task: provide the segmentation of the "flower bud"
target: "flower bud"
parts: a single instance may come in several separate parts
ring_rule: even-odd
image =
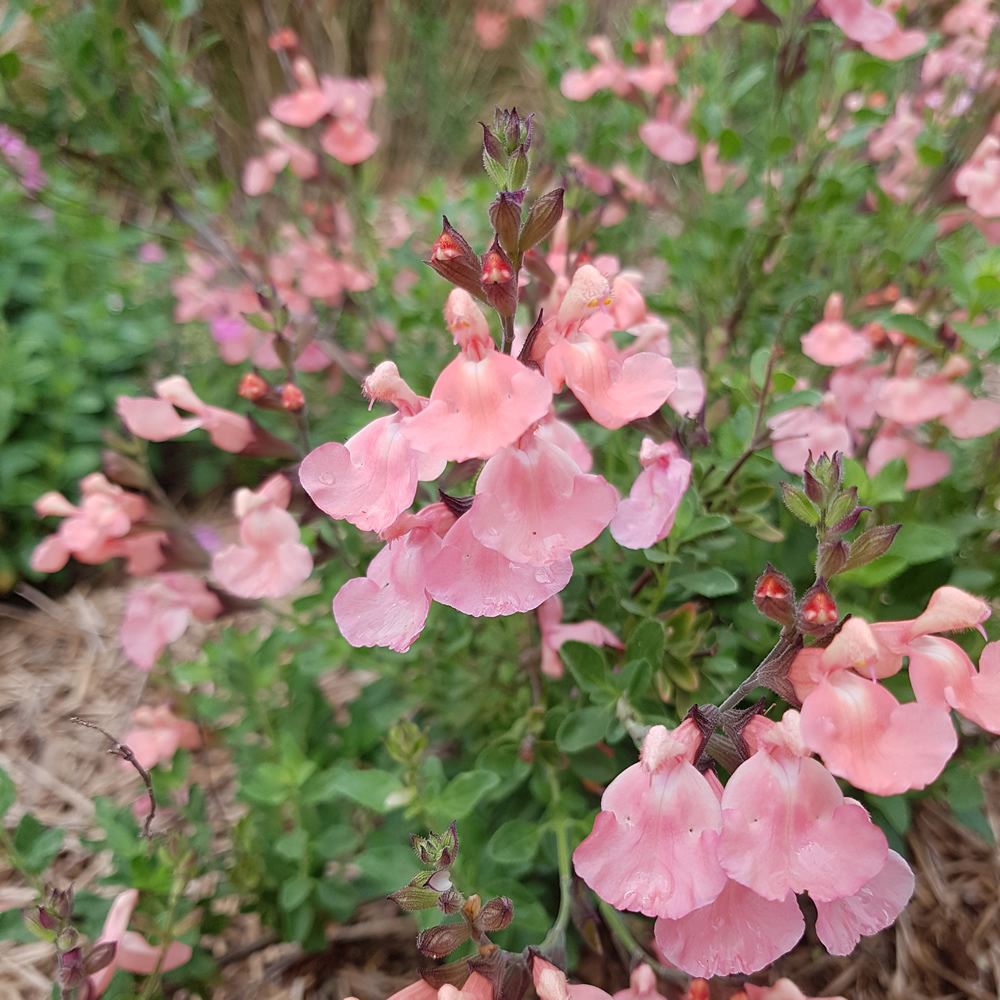
[[[304,407],[306,400],[301,388],[292,383],[287,383],[280,389],[281,397],[281,404],[283,408],[289,411],[296,411],[300,410]]]
[[[513,905],[511,899],[504,897],[497,897],[488,901],[481,909],[475,921],[477,927],[481,930],[488,933],[504,929],[510,924],[513,918]]]
[[[879,525],[868,528],[854,540],[850,547],[849,557],[845,563],[844,570],[851,570],[868,564],[888,551],[901,525]]]
[[[103,472],[110,481],[122,486],[137,489],[146,489],[150,484],[150,479],[145,469],[137,462],[116,451],[108,449],[101,452],[101,463]]]
[[[457,856],[458,844],[456,824],[454,820],[442,836],[431,833],[424,839],[411,834],[411,842],[414,850],[421,862],[434,866],[437,870],[450,868]],[[434,884],[434,873],[428,873],[428,877],[419,884],[428,884],[443,891],[451,886],[450,879],[444,884]],[[416,884],[418,876],[410,884]]]
[[[795,614],[795,597],[793,588],[788,578],[767,562],[765,570],[756,583],[753,597],[755,605],[762,614],[782,625],[788,625],[793,622]]]
[[[265,396],[271,388],[269,384],[263,377],[258,374],[253,372],[249,372],[244,375],[241,380],[238,387],[238,395],[252,402],[255,402]]]
[[[522,211],[523,191],[501,191],[489,208],[490,220],[501,246],[510,257],[517,255]]]
[[[517,279],[511,262],[496,237],[492,245],[483,257],[481,276],[481,282],[486,294],[486,300],[502,318],[512,317],[516,311],[518,296]]]
[[[117,943],[112,941],[102,941],[94,945],[90,950],[84,960],[84,971],[89,975],[99,971],[111,964],[115,956],[117,948]]]
[[[835,539],[822,542],[819,546],[817,554],[816,567],[817,576],[828,580],[843,570],[850,554],[850,547],[840,539]]]
[[[526,147],[522,144],[510,158],[507,169],[507,189],[515,191],[522,190],[526,184],[529,167]]]
[[[484,134],[483,141],[483,148],[484,158],[488,157],[497,163],[502,165],[506,160],[506,154],[502,145],[487,125],[483,122],[479,122],[483,129]]]
[[[827,524],[836,525],[851,515],[858,506],[857,487],[851,487],[832,498],[827,510]],[[856,513],[860,516],[860,510]],[[850,527],[843,530],[850,530]]]
[[[780,483],[783,501],[790,512],[798,519],[811,526],[818,524],[819,514],[812,504],[820,502],[811,496],[809,482],[816,483],[806,471],[804,478],[806,485],[805,491],[784,482]]]
[[[453,284],[464,289],[481,301],[486,301],[481,282],[481,267],[479,259],[463,236],[443,216],[443,231],[433,246],[430,259],[426,262],[440,275]]]
[[[804,633],[815,634],[825,631],[825,627],[838,621],[838,611],[834,600],[827,587],[825,580],[820,578],[803,596],[798,609],[798,627]]]
[[[58,981],[65,988],[72,989],[80,985],[86,978],[82,957],[82,951],[78,946],[60,954],[59,960]]]
[[[466,921],[459,923],[445,924],[422,931],[417,938],[417,949],[425,956],[439,959],[445,957],[470,938],[472,929]]]
[[[521,144],[521,121],[515,107],[511,111],[507,119],[506,126],[506,146],[508,150],[514,150]]]
[[[558,188],[543,195],[536,200],[529,211],[518,245],[519,252],[523,254],[548,236],[562,217],[564,205],[564,189]]]

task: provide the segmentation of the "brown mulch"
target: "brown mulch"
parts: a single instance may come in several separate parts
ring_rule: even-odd
[[[35,605],[0,603],[0,764],[18,785],[19,799],[5,819],[12,826],[25,810],[66,831],[66,842],[47,877],[55,884],[99,891],[97,880],[111,871],[107,856],[84,849],[81,840],[96,836],[92,797],[105,794],[128,803],[142,791],[137,775],[109,754],[98,735],[69,723],[70,716],[85,716],[116,735],[128,729],[130,711],[142,702],[162,702],[164,692],[152,690],[150,678],[127,663],[117,647],[116,631],[126,592],[116,589],[89,590],[81,586],[56,603],[30,593]],[[775,973],[792,977],[809,996],[842,995],[853,1000],[984,1000],[1000,996],[1000,853],[976,834],[957,824],[943,805],[929,800],[916,803],[908,845],[917,880],[915,896],[895,927],[862,942],[850,957],[832,957],[807,940],[778,964]],[[329,949],[320,955],[303,955],[296,945],[277,943],[253,915],[238,913],[238,899],[221,900],[235,915],[225,935],[206,942],[222,971],[224,984],[213,992],[211,1000],[339,1000],[351,994],[365,1000],[380,1000],[413,980],[415,924],[384,900],[360,906],[350,925],[328,927]],[[31,1000],[49,996],[54,968],[51,945],[0,941],[0,1000]],[[223,749],[211,746],[195,754],[192,779],[206,787],[221,850],[241,808],[232,795],[232,771]],[[35,895],[0,858],[0,911],[31,905]],[[178,645],[178,656],[193,656],[218,625],[195,623]],[[1000,774],[984,778],[989,823],[1000,835]],[[605,986],[620,989],[622,971],[616,967]],[[327,684],[334,692],[345,687],[344,678],[330,677]],[[266,615],[246,613],[246,623],[265,624]],[[731,992],[719,983],[719,998]]]

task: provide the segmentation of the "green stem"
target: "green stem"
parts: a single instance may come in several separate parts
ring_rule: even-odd
[[[557,776],[553,768],[548,768],[548,780],[552,795],[552,806],[557,813],[550,823],[556,838],[558,868],[559,872],[560,902],[555,922],[539,948],[543,953],[548,954],[556,949],[565,950],[565,932],[569,923],[572,888],[571,856],[568,829],[569,821],[559,808],[561,792]]]
[[[177,908],[184,887],[188,879],[188,867],[191,854],[181,859],[174,873],[168,905],[166,927],[155,967],[145,982],[137,1000],[151,1000],[156,995],[162,976],[162,966],[167,950],[173,939],[173,932]]]
[[[627,927],[621,914],[606,902],[600,901],[599,908],[606,925],[616,941],[627,953],[633,965],[644,963],[650,966],[656,974],[672,982],[687,986],[691,977],[677,969],[669,968],[661,964],[644,948],[637,941]]]

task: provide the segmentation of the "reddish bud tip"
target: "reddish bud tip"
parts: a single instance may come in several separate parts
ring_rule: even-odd
[[[296,384],[288,383],[281,388],[281,400],[283,408],[290,411],[297,411],[303,408],[306,402],[304,394]]]
[[[514,276],[513,268],[509,259],[500,246],[499,242],[496,238],[491,247],[483,257],[481,280],[484,285],[499,284],[511,281]]]
[[[238,395],[251,401],[255,401],[266,395],[270,387],[268,383],[263,377],[258,374],[250,372],[244,375],[239,384],[238,391]]]
[[[819,579],[803,597],[799,610],[802,627],[804,631],[815,631],[817,627],[822,627],[836,622],[838,618],[837,606],[823,579]]]

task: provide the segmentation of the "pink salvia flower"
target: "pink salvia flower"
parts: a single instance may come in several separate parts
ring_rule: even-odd
[[[656,117],[645,122],[638,129],[639,136],[652,153],[664,161],[680,165],[691,162],[698,154],[698,143],[692,134],[686,130],[692,109],[685,100],[676,104],[671,94],[665,93],[660,99]]]
[[[738,767],[726,785],[722,800],[723,827],[719,845],[719,860],[728,875],[767,899],[781,901],[789,893],[808,892],[814,900],[831,900],[855,893],[884,866],[888,848],[884,834],[875,826],[860,803],[844,797],[832,774],[811,756],[803,744],[799,728],[799,712],[788,710],[779,724],[758,715],[742,731],[753,755]]]
[[[609,646],[616,649],[624,649],[620,639],[607,627],[593,620],[588,620],[576,623],[562,623],[563,605],[560,596],[551,596],[536,609],[541,636],[541,671],[548,676],[559,679],[565,671],[558,651],[566,641],[578,641],[597,646]]]
[[[671,5],[666,14],[666,25],[672,33],[682,36],[699,35],[703,34],[727,11],[734,6],[737,0],[685,0],[679,0]]]
[[[512,562],[545,565],[564,558],[594,540],[612,519],[618,500],[617,490],[600,476],[584,474],[568,454],[532,430],[523,435],[515,444],[502,449],[487,461],[477,481],[475,502],[467,515],[472,533],[484,546],[496,550]]]
[[[460,989],[448,983],[437,989],[422,979],[391,995],[387,1000],[493,1000],[493,987],[491,981],[479,973],[472,973],[466,980]],[[345,998],[345,1000],[356,1000],[356,998]]]
[[[898,28],[895,19],[888,10],[875,7],[866,0],[819,0],[819,7],[851,40],[860,43],[879,42],[889,37]]]
[[[839,367],[860,361],[868,357],[872,348],[870,340],[843,320],[843,297],[838,293],[832,293],[828,299],[824,309],[823,320],[812,327],[801,339],[802,352],[819,364]]]
[[[220,549],[212,558],[212,570],[222,586],[236,596],[248,598],[275,598],[285,596],[305,581],[312,571],[313,561],[308,548],[301,543],[299,525],[286,509],[291,497],[291,485],[283,475],[277,474],[269,479],[256,491],[240,488],[234,495],[234,510],[240,521],[240,543]]]
[[[450,461],[462,461],[472,458],[489,458],[501,448],[514,443],[530,426],[548,413],[553,391],[541,375],[496,350],[485,323],[469,318],[481,313],[467,292],[455,288],[448,299],[453,333],[462,351],[439,375],[431,394],[429,403],[421,412],[402,420],[402,434],[414,449]]]
[[[904,458],[907,468],[907,477],[904,485],[906,490],[922,489],[937,483],[947,475],[951,467],[951,458],[947,453],[923,447],[911,438],[887,429],[877,435],[869,450],[866,467],[869,476],[874,477],[886,464],[898,457]]]
[[[763,987],[748,983],[744,984],[743,990],[748,1000],[819,1000],[819,998],[806,997],[802,992],[790,979],[780,978],[771,986]],[[846,1000],[841,996],[831,998],[831,1000]]]
[[[630,973],[630,984],[629,988],[616,992],[613,996],[613,1000],[667,1000],[664,996],[658,992],[655,974],[648,964],[642,962]]]
[[[121,740],[133,751],[137,761],[148,770],[161,762],[171,760],[178,749],[198,749],[202,743],[200,731],[196,723],[177,717],[166,703],[156,706],[140,706],[132,712],[132,727]],[[132,769],[132,764],[121,758],[120,763],[124,769]]]
[[[593,830],[573,853],[575,871],[600,897],[618,909],[640,912],[648,916],[679,918],[717,898],[726,883],[726,876],[717,859],[716,850],[723,814],[713,788],[692,764],[703,740],[693,720],[688,719],[671,732],[662,726],[654,726],[645,737],[639,762],[622,773],[606,788]]]
[[[167,645],[179,638],[186,630],[192,615],[199,620],[208,621],[219,615],[223,609],[221,603],[202,581],[181,573],[162,573],[150,578],[148,582],[134,588],[129,594],[120,630],[120,642],[127,657],[143,671],[152,668]]]
[[[979,215],[985,218],[995,218],[1000,216],[1000,138],[992,133],[983,138],[970,160],[959,169],[954,178],[954,187],[956,192],[966,198],[969,207]]]
[[[343,444],[332,442],[321,445],[304,458],[299,468],[300,482],[317,506],[331,517],[347,520],[362,530],[381,532],[390,526],[413,502],[418,481],[434,481],[444,470],[446,461],[415,451],[402,433],[402,419],[420,412],[428,400],[416,396],[400,376],[394,363],[387,361],[381,363],[364,383],[363,390],[370,399],[390,402],[398,408],[396,414],[373,421]]]
[[[633,485],[628,498],[620,500],[610,527],[612,537],[622,546],[632,549],[646,549],[667,537],[673,525],[677,510],[689,484],[692,468],[691,462],[681,454],[680,449],[671,442],[658,443],[649,438],[644,438],[640,448],[639,458],[643,468]]]
[[[531,971],[536,994],[540,1000],[611,1000],[610,994],[596,987],[584,984],[569,984],[565,973],[536,953],[531,955]]]

